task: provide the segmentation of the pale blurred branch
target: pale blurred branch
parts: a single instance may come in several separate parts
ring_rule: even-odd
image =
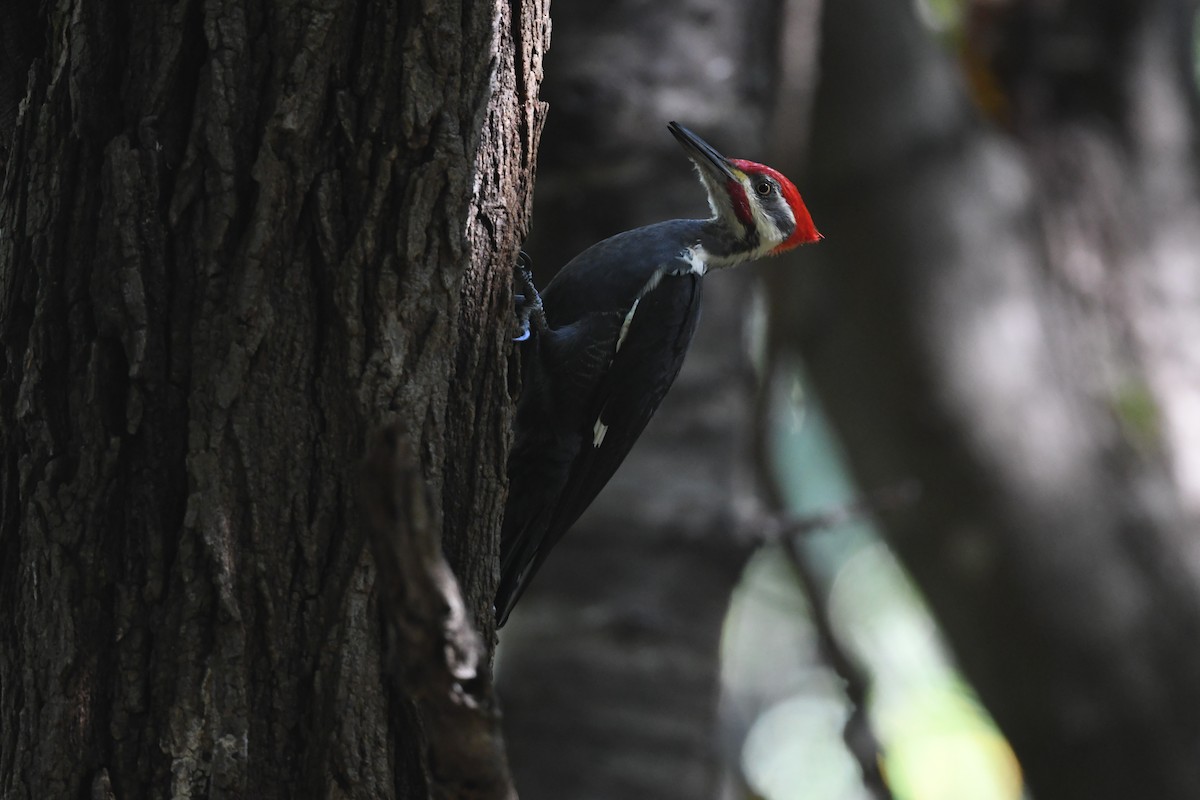
[[[843,504],[833,506],[812,514],[796,515],[778,514],[754,521],[756,537],[763,545],[778,542],[787,544],[800,537],[870,519],[877,515],[906,508],[917,502],[920,496],[920,484],[911,478],[862,495]]]
[[[822,656],[843,682],[845,694],[851,710],[843,728],[843,738],[847,748],[859,764],[864,785],[876,800],[892,800],[893,795],[884,778],[881,768],[883,750],[874,730],[868,710],[870,680],[865,670],[841,645],[831,619],[827,590],[811,567],[796,534],[782,537],[783,549],[807,600]]]

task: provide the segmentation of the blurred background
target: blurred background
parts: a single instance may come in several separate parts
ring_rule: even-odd
[[[541,146],[530,251],[541,284],[577,252],[605,236],[666,218],[707,215],[704,193],[665,124],[678,119],[727,155],[769,163],[794,179],[826,240],[783,257],[706,277],[704,317],[681,377],[625,465],[546,565],[502,634],[497,667],[509,749],[521,798],[767,798],[771,800],[1015,800],[1019,798],[1200,798],[1200,185],[1197,180],[1196,4],[1179,0],[618,0],[605,4],[559,1],[552,6],[553,36],[542,94],[551,107]]]

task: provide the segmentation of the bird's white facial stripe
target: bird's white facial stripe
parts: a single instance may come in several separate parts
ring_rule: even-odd
[[[722,212],[721,206],[716,200],[717,195],[721,190],[719,186],[714,186],[710,178],[698,163],[694,163],[695,169],[706,191],[709,206],[714,218],[717,218]]]
[[[723,219],[728,226],[735,226],[740,224],[733,208],[728,199],[728,192],[725,186],[714,182],[714,180],[699,163],[694,161],[695,168],[706,191],[708,202],[712,215],[711,219]],[[736,174],[744,176],[740,180],[745,180],[744,175],[739,170]]]
[[[789,203],[783,203],[783,208],[786,213],[789,223],[787,226],[787,230],[795,231],[796,226],[796,221],[794,213]]]
[[[784,236],[776,223],[766,211],[761,203],[754,201],[757,197],[753,184],[754,180],[748,176],[744,176],[741,181],[748,197],[752,199],[749,204],[760,243],[759,254],[766,253],[773,249],[784,241]],[[790,208],[783,204],[786,212],[791,220],[791,228],[795,225],[794,216]]]

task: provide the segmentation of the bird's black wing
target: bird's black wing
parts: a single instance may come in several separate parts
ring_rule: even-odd
[[[522,349],[523,385],[514,423],[515,439],[508,458],[509,489],[501,538],[501,578],[496,604],[501,625],[529,577],[525,572],[538,553],[583,442],[582,428],[599,386],[611,364],[625,316],[623,311],[587,314],[575,322],[560,329],[535,331],[530,341]]]
[[[627,323],[623,314],[616,327],[580,332],[573,330],[556,342],[552,337],[542,342],[549,380],[555,380],[554,364],[562,364],[561,374],[572,376],[570,386],[556,387],[571,399],[564,405],[583,411],[555,430],[553,409],[541,409],[547,420],[523,436],[522,420],[518,420],[518,442],[510,458],[510,504],[506,511],[502,545],[502,572],[496,607],[501,625],[555,543],[570,528],[613,475],[657,409],[681,367],[700,314],[701,276],[690,273],[665,275],[659,285],[642,296]],[[612,317],[587,324],[613,326]]]

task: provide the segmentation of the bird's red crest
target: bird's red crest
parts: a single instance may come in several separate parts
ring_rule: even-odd
[[[778,254],[803,244],[818,241],[824,237],[817,231],[801,195],[793,183],[780,172],[772,168],[755,162],[738,159],[730,159],[730,163],[741,171],[752,174],[767,174],[779,184],[782,194],[792,211],[796,222],[795,229],[787,239],[772,250],[770,254]]]

